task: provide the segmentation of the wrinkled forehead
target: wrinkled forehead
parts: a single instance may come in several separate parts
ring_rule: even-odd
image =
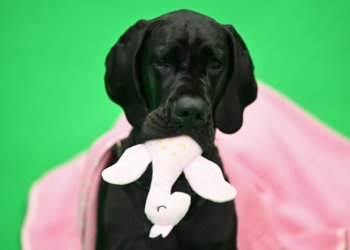
[[[172,18],[164,20],[160,20],[156,26],[151,30],[150,35],[148,39],[150,45],[156,47],[162,47],[181,46],[182,48],[197,49],[201,47],[209,47],[215,49],[226,49],[227,45],[224,33],[222,28],[217,23],[211,22],[205,19],[201,20],[194,20],[186,19],[182,20]]]

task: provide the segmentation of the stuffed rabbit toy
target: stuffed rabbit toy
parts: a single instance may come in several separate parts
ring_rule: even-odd
[[[175,225],[184,217],[190,205],[191,199],[188,194],[181,192],[177,192],[171,193],[172,186],[183,171],[191,187],[197,194],[206,199],[216,202],[224,202],[235,199],[236,193],[235,188],[226,182],[219,166],[201,156],[202,150],[200,146],[189,136],[184,135],[182,136],[148,141],[143,144],[136,145],[126,150],[117,163],[106,169],[101,173],[104,180],[112,184],[122,185],[130,183],[138,179],[145,171],[148,165],[152,162],[152,179],[145,206],[145,213],[147,217],[154,225],[151,229],[149,237],[153,238],[162,235],[163,238],[167,236]]]

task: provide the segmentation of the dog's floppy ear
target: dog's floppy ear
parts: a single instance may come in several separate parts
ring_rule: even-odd
[[[140,125],[147,113],[147,107],[141,93],[141,84],[138,78],[138,70],[137,65],[139,53],[146,35],[147,26],[149,22],[144,20],[140,20],[126,31],[120,38],[110,51],[106,59],[105,65],[106,65],[105,83],[108,95],[111,99],[122,107],[130,124],[134,126],[134,127]]]
[[[229,44],[231,49],[230,64],[232,68],[222,95],[215,109],[214,120],[216,127],[224,133],[233,133],[240,129],[243,121],[243,114],[244,108],[255,100],[257,95],[257,85],[253,72],[254,68],[248,51],[246,46],[241,38],[231,25],[224,25],[223,27],[227,35]]]

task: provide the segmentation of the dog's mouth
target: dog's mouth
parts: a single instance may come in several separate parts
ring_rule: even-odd
[[[194,126],[190,126],[181,124],[178,120],[173,118],[170,113],[169,109],[165,107],[161,107],[156,109],[149,113],[142,125],[140,135],[142,142],[154,139],[159,139],[178,136],[183,135],[188,135],[198,143],[201,147],[204,152],[213,145],[214,141],[214,126],[211,113],[209,113],[206,120]]]

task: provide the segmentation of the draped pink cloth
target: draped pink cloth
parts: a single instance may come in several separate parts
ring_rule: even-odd
[[[216,140],[226,173],[238,192],[236,203],[238,218],[238,245],[240,250],[272,250],[276,249],[297,250],[348,250],[348,231],[350,224],[350,142],[325,126],[307,114],[280,94],[261,83],[257,101],[247,108],[244,115],[244,125],[240,131],[232,135],[226,135],[217,130]],[[127,136],[131,127],[123,116],[116,126],[96,141],[89,151],[81,154],[71,161],[48,173],[33,185],[30,194],[28,210],[22,232],[22,245],[24,250],[93,250],[95,245],[96,223],[96,202],[98,186],[101,179],[101,172],[110,156],[110,147]]]

